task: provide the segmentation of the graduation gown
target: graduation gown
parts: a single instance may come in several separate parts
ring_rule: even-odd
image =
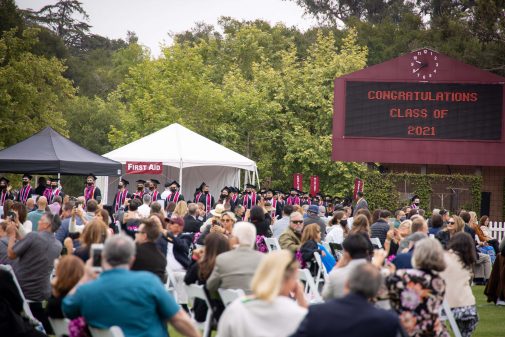
[[[167,206],[169,202],[173,202],[176,203],[179,201],[183,201],[185,200],[183,195],[177,190],[177,191],[170,193],[166,199],[166,204]]]
[[[31,198],[33,194],[36,194],[34,189],[33,189],[31,185],[26,185],[28,186],[23,186],[19,191],[17,195],[15,200],[24,204],[26,204],[27,199]]]
[[[3,189],[0,193],[0,206],[3,206],[6,200],[14,200],[14,196],[13,195],[10,191],[4,190]]]
[[[125,190],[118,190],[116,193],[114,198],[112,207],[114,211],[114,213],[117,213],[119,209],[124,203],[125,199],[130,198],[131,198],[131,194],[129,193],[127,189],[123,189]]]
[[[246,209],[250,209],[257,204],[257,202],[259,198],[257,194],[256,193],[252,193],[250,194],[245,194],[242,200],[242,204]]]
[[[137,191],[133,193],[132,197],[134,198],[132,199],[138,199],[142,200],[144,193],[144,191],[138,191],[137,189]]]
[[[101,192],[99,188],[93,185],[93,190],[91,195],[89,197],[86,192],[87,188],[87,186],[84,190],[85,201],[87,204],[88,200],[93,199],[97,201],[97,203],[100,203],[101,201]]]
[[[156,201],[157,200],[161,200],[161,196],[159,195],[161,195],[158,190],[155,189],[154,191],[150,191],[150,190],[146,193],[152,196],[151,197],[152,202]]]
[[[57,189],[51,189],[51,190],[46,196],[48,200],[48,204],[51,204],[56,196],[60,196],[63,200],[64,195],[65,195],[60,188],[55,188]]]
[[[204,204],[206,213],[207,212],[208,214],[212,208],[213,209],[215,205],[215,201],[213,196],[209,193],[208,194],[202,193],[198,198],[197,202],[200,202]]]

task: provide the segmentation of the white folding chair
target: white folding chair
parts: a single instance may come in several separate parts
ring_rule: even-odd
[[[305,284],[304,291],[304,292],[310,303],[318,303],[323,302],[322,298],[320,295],[313,278],[309,270],[307,269],[299,269],[299,280],[303,283]]]
[[[12,265],[6,265],[0,264],[0,269],[4,270],[8,272],[12,275],[13,280],[15,284],[19,294],[23,302],[23,310],[28,318],[34,323],[33,325],[43,326],[42,325],[42,323],[37,320],[33,315],[30,309],[29,304],[29,303],[24,296],[23,292],[21,288],[14,272],[11,266]]]
[[[185,287],[188,298],[188,307],[193,310],[190,310],[192,318],[194,319],[194,299],[198,298],[204,301],[208,308],[206,318],[204,323],[196,322],[200,330],[203,330],[203,337],[209,337],[211,333],[213,315],[212,308],[205,292],[203,285],[190,284],[192,285],[186,285]]]
[[[165,288],[173,297],[176,302],[177,302],[176,282],[175,275],[168,263],[167,264],[166,269],[167,277],[168,275],[167,280],[165,284]]]
[[[124,337],[124,333],[122,332],[121,328],[117,326],[113,326],[107,329],[100,329],[89,326],[89,329],[91,333],[92,337]]]
[[[270,252],[274,251],[275,250],[281,250],[281,248],[277,238],[265,238],[265,244],[266,244],[269,251]]]
[[[379,249],[383,248],[382,247],[382,245],[379,239],[380,238],[370,238],[370,240],[372,244],[372,245],[376,245],[378,248]]]
[[[56,319],[48,317],[49,321],[53,329],[55,336],[58,337],[69,336],[69,332],[68,327],[70,320],[66,318],[62,319]]]
[[[455,337],[462,337],[461,333],[458,327],[454,317],[450,308],[447,301],[445,299],[442,304],[442,306],[440,310],[440,318],[443,322],[444,321],[448,320]]]
[[[328,278],[328,273],[322,262],[321,256],[318,252],[314,252],[314,255],[316,263],[318,267],[318,271],[316,277],[315,283],[317,288],[318,288],[321,282],[326,282]]]
[[[244,297],[245,295],[244,291],[241,289],[224,289],[220,288],[219,287],[218,292],[222,301],[226,308],[226,306],[227,306],[236,299],[239,298]]]

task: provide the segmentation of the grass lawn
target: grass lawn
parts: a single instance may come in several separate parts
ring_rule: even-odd
[[[476,298],[477,304],[477,308],[480,319],[477,328],[472,337],[505,337],[505,306],[498,307],[491,303],[486,303],[486,297],[484,294],[484,286],[473,286],[473,292]],[[171,337],[182,337],[170,325],[169,330]],[[215,337],[215,332],[211,335]]]

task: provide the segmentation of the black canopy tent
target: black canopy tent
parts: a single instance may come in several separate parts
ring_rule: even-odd
[[[101,156],[81,147],[63,136],[50,127],[47,127],[34,135],[18,143],[0,151],[0,172],[11,173],[63,174],[64,175],[85,175],[92,173],[97,176],[117,176],[121,175],[121,164],[117,162]]]

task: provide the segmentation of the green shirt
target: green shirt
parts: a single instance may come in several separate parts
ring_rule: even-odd
[[[28,220],[30,220],[32,223],[32,231],[38,231],[38,223],[42,216],[45,212],[44,210],[34,210],[36,211],[29,212],[27,216]]]

